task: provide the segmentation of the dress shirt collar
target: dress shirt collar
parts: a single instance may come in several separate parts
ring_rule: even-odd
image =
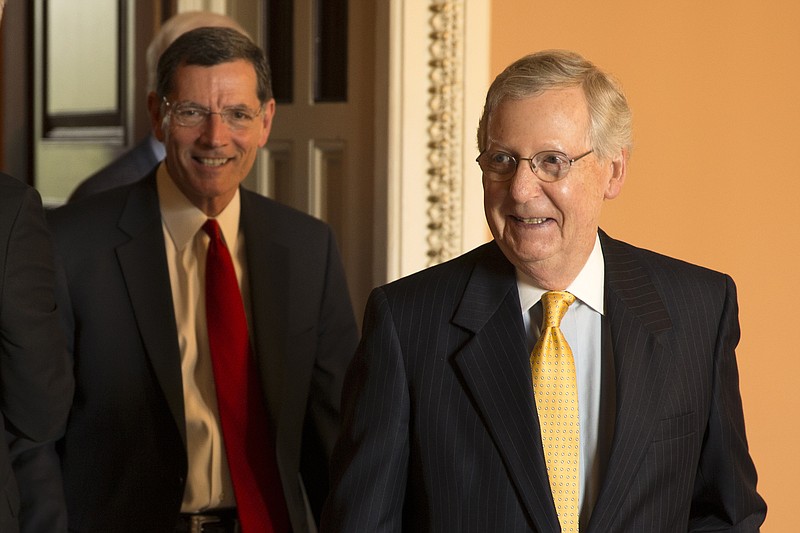
[[[174,183],[169,174],[166,164],[162,161],[157,172],[157,184],[160,208],[163,221],[177,251],[183,250],[192,240],[209,217],[190,202]],[[240,210],[240,193],[238,188],[234,197],[231,201],[216,218],[227,246],[232,251],[236,249],[238,234]]]
[[[600,314],[604,314],[604,260],[598,234],[592,252],[576,278],[565,290],[571,293],[579,300],[587,305]],[[532,279],[517,269],[516,275],[522,312],[526,312],[538,302],[546,290],[536,286]]]

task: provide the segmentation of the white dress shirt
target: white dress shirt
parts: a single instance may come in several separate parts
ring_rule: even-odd
[[[600,398],[602,379],[602,316],[604,312],[604,261],[598,236],[592,251],[586,263],[574,281],[565,290],[576,296],[576,301],[569,307],[561,323],[561,329],[572,350],[575,363],[578,392],[580,433],[580,492],[581,526],[586,525],[597,498],[601,482],[599,471],[601,466],[598,460],[600,427]],[[542,314],[541,306],[536,306],[546,290],[536,287],[531,279],[517,269],[517,281],[523,318],[528,336],[528,352],[532,350],[540,334]]]
[[[219,419],[206,324],[204,287],[205,260],[210,238],[201,228],[209,217],[191,203],[176,186],[170,177],[166,165],[162,162],[157,172],[157,185],[180,351],[187,438],[188,474],[181,511],[191,513],[208,509],[236,507]],[[237,189],[235,197],[216,218],[231,254],[249,323],[251,317],[243,235],[239,234],[240,197]]]

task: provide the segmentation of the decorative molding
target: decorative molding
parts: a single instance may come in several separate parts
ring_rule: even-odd
[[[376,2],[378,15],[377,47],[375,176],[376,266],[374,281],[378,284],[417,272],[429,265],[473,248],[487,241],[483,208],[481,175],[475,162],[475,132],[489,79],[489,43],[490,0],[448,0],[446,8],[438,6],[443,0],[437,0],[435,10],[451,9],[444,13],[431,11],[434,0],[411,2],[405,0]],[[448,62],[431,64],[433,52]],[[430,143],[439,140],[451,145],[431,147]],[[444,127],[442,119],[455,120]],[[435,195],[436,203],[428,202]]]
[[[427,203],[427,251],[428,265],[436,264],[456,256],[462,251],[462,231],[463,145],[462,141],[464,96],[463,91],[463,64],[464,0],[432,0],[430,5],[429,62],[428,136]]]

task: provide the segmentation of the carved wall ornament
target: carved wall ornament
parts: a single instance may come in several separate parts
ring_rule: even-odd
[[[462,91],[463,75],[463,46],[464,0],[433,0],[430,5],[429,62],[428,134],[427,217],[428,264],[433,265],[459,255],[461,249],[462,155],[461,133],[463,129],[463,117],[462,112],[464,96]]]

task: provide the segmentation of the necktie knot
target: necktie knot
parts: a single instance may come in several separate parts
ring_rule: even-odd
[[[556,328],[560,327],[561,321],[568,308],[575,300],[575,296],[568,292],[564,291],[548,291],[542,295],[541,299],[543,306],[543,316],[542,329],[550,327]]]
[[[217,239],[221,240],[221,233],[220,228],[218,222],[214,219],[208,219],[202,226],[203,231],[213,240]]]

